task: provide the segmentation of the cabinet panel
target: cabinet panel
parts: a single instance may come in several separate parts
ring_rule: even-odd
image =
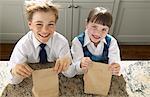
[[[20,39],[26,32],[28,29],[26,24],[25,21],[23,10],[23,5],[24,1],[14,0],[4,0],[6,1],[0,0],[0,42],[3,43],[13,43]]]
[[[148,0],[123,0],[120,2],[120,6],[118,12],[118,16],[116,22],[115,32],[114,35],[118,40],[120,43],[121,44],[133,44],[142,45],[150,44],[150,25],[150,18],[149,20],[150,14],[150,1]]]
[[[67,38],[70,43],[71,41],[71,35],[72,23],[71,25],[72,21],[72,10],[70,7],[69,9],[70,3],[60,3],[62,4],[54,3],[59,5],[59,18],[56,25],[56,30]]]

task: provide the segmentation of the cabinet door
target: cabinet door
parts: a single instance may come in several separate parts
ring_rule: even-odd
[[[150,44],[150,0],[121,0],[119,5],[118,13],[116,21],[115,31],[114,35],[118,40],[120,44],[125,44],[130,45],[128,44],[137,45],[143,45]]]
[[[72,10],[71,3],[61,3],[63,2],[59,3],[57,3],[53,2],[59,6],[59,18],[57,22],[56,27],[57,32],[61,33],[63,35],[68,39],[69,43],[71,43],[71,38],[72,32],[71,34],[72,24]]]
[[[24,16],[23,10],[23,6],[24,2],[23,0],[0,0],[0,43],[13,43],[20,39],[28,30],[27,23],[26,25],[26,20]]]
[[[72,38],[73,38],[79,34],[79,33],[84,31],[85,29],[86,21],[87,15],[88,17],[89,12],[92,8],[99,7],[103,7],[107,8],[112,14],[113,6],[113,0],[109,1],[111,2],[98,2],[90,3],[86,2],[76,3],[72,4],[74,5],[73,10],[73,33]]]

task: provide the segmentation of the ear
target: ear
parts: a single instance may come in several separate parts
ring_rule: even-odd
[[[87,30],[88,23],[86,20],[85,25],[85,26]]]
[[[28,21],[28,25],[30,30],[32,29],[32,22],[30,21]]]
[[[85,21],[85,25],[86,27],[88,23],[87,22],[87,18]]]

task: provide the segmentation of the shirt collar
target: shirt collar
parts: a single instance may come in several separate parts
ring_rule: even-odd
[[[88,33],[86,29],[85,31],[85,35],[84,42],[84,46],[83,44],[84,47],[91,43],[91,41],[88,35]],[[105,38],[100,41],[106,44],[107,44],[107,43]]]
[[[30,34],[32,34],[33,40],[33,44],[36,49],[41,43],[35,38],[35,37],[33,32]]]
[[[86,45],[90,44],[91,41],[88,35],[88,33],[86,29],[85,32],[84,45],[83,44],[84,48]]]
[[[42,43],[38,41],[35,37],[33,32],[30,34],[32,34],[33,40],[33,44],[36,49],[37,47]],[[56,32],[54,32],[53,35],[53,37],[50,37],[47,43],[46,43],[49,48],[51,47],[52,40],[53,38],[56,34]]]

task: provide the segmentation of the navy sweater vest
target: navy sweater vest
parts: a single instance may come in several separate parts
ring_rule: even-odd
[[[85,57],[90,57],[92,61],[105,63],[108,64],[108,59],[109,61],[108,54],[108,50],[110,45],[111,39],[111,37],[107,35],[105,38],[107,43],[108,44],[104,44],[104,47],[102,55],[98,55],[97,57],[97,55],[93,55],[88,49],[87,46],[83,47],[84,43],[85,32],[84,34],[84,32],[82,33],[78,36],[77,37],[79,40],[83,48],[84,56]]]

